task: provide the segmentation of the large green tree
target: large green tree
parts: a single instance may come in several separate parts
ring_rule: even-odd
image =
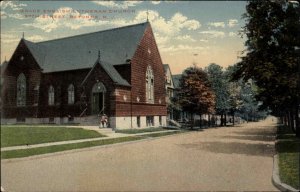
[[[211,84],[211,87],[215,94],[216,98],[215,108],[216,114],[221,116],[221,121],[220,126],[221,126],[225,125],[226,119],[225,120],[225,115],[228,110],[230,107],[229,98],[230,100],[229,86],[228,77],[227,79],[226,74],[225,72],[221,66],[214,63],[212,63],[208,67],[204,68],[208,75],[208,78]]]
[[[284,0],[268,0],[264,1],[258,0],[251,0],[246,7],[247,11],[244,16],[246,23],[242,33],[247,36],[245,55],[240,63],[238,63],[238,70],[233,74],[234,79],[242,78],[255,80],[258,90],[257,99],[263,101],[263,106],[270,108],[277,115],[289,114],[290,119],[296,119],[296,124],[297,136],[300,136],[299,121],[298,115],[299,111],[299,58],[300,36],[300,11],[299,0],[291,2]]]
[[[191,128],[193,128],[194,118],[195,113],[200,115],[213,112],[215,107],[215,96],[211,88],[210,82],[209,82],[207,74],[200,68],[195,65],[193,67],[189,67],[183,72],[182,76],[179,81],[179,87],[180,87],[177,91],[178,99],[177,101],[181,106],[183,110],[189,112],[191,115]],[[201,124],[201,119],[200,122]]]

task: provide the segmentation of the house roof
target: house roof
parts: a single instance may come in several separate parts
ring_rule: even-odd
[[[114,68],[113,65],[124,64],[128,59],[132,59],[144,33],[145,30],[149,23],[145,22],[140,24],[117,28],[91,33],[74,36],[58,39],[35,43],[27,40],[23,39],[28,48],[37,62],[43,70],[44,73],[64,71],[70,70],[92,68],[94,65],[100,50],[101,56],[101,63],[112,79],[123,85],[129,83],[122,78]]]
[[[182,74],[178,74],[176,75],[172,75],[174,86],[175,88],[179,88],[180,87],[179,84],[179,80],[182,76]]]
[[[163,64],[165,75],[170,77],[170,82],[167,82],[166,86],[173,89],[175,86],[174,87],[174,82],[171,70],[169,65],[167,64]]]
[[[164,69],[165,73],[169,67],[170,68],[168,64],[163,64]]]

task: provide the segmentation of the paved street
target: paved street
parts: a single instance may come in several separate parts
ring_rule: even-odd
[[[1,186],[7,191],[135,191],[246,191],[277,191],[271,182],[273,161],[275,128],[275,122],[270,118],[263,122],[246,124],[235,127],[213,128],[160,138],[110,146],[100,147],[50,156],[42,156],[37,158],[1,161]]]

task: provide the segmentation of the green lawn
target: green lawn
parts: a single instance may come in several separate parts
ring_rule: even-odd
[[[299,168],[300,162],[300,139],[296,138],[294,134],[286,127],[282,126],[281,125],[278,129],[278,134],[277,138],[278,142],[277,141],[276,149],[279,155],[279,168],[280,178],[282,182],[287,184],[299,190],[300,186],[300,166]]]
[[[16,146],[30,144],[28,145],[37,144],[51,142],[63,141],[80,139],[93,138],[101,137],[105,136],[97,132],[92,130],[85,130],[81,128],[70,128],[55,126],[22,126],[24,125],[5,126],[1,125],[1,147]]]
[[[157,137],[181,133],[181,131],[170,131],[172,132],[154,133],[148,135],[140,136],[130,136],[118,138],[104,139],[106,140],[90,141],[77,143],[69,144],[58,145],[43,147],[16,150],[6,151],[2,151],[1,154],[1,159],[3,159],[18,158],[44,154],[51,153],[68,150],[85,148],[97,146],[106,145],[131,141],[140,140],[145,139],[151,137]]]
[[[69,144],[58,145],[43,147],[16,150],[6,151],[2,151],[1,154],[1,159],[5,159],[16,158],[26,157],[35,155],[39,155],[48,153],[52,153],[62,151],[76,149],[98,146],[111,144],[124,142],[138,140],[144,139],[146,137],[130,136],[129,137],[125,137],[108,139],[95,141],[90,141],[77,143]]]
[[[166,131],[166,129],[159,127],[155,127],[157,128],[151,128],[137,129],[133,129],[117,130],[116,133],[134,134],[140,133],[153,132],[162,131]]]

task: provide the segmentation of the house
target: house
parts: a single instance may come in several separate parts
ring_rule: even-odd
[[[173,111],[172,98],[174,95],[174,84],[170,67],[168,64],[164,64],[165,79],[166,91],[166,100],[168,111],[168,119],[173,119]]]
[[[22,38],[8,63],[4,74],[3,91],[2,95],[3,103],[2,123],[73,123],[98,125],[99,121],[99,115],[106,114],[109,118],[109,127],[122,129],[131,128],[162,126],[166,125],[167,108],[165,99],[166,95],[164,69],[158,48],[149,22],[139,24],[58,39],[35,43]]]

